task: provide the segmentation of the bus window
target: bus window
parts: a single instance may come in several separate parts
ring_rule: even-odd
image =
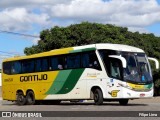
[[[121,79],[122,81],[122,64],[120,60],[119,59],[111,58],[110,61],[110,71],[109,69],[110,77],[112,77],[117,79]]]
[[[89,63],[89,55],[87,54],[83,54],[82,57],[82,67],[86,68],[90,66]]]
[[[66,67],[69,69],[76,68],[80,68],[80,55],[70,55],[66,57],[67,65]]]
[[[34,60],[26,60],[22,61],[22,73],[27,73],[34,72]]]
[[[13,61],[11,72],[11,74],[17,74],[21,73],[21,62],[19,61],[15,61],[14,63]]]
[[[42,58],[41,61],[41,71],[48,71],[49,67],[48,60],[47,58]]]
[[[64,69],[64,57],[60,56],[55,56],[57,57],[52,57],[51,60],[51,69],[54,70]]]
[[[3,72],[6,74],[11,74],[11,72],[12,62],[4,62],[3,65]]]
[[[99,50],[100,55],[102,59],[106,69],[106,71],[109,77],[110,76],[111,78],[111,63],[110,62],[111,58],[109,58],[109,55],[117,55],[118,53],[116,51],[112,50]]]
[[[53,70],[57,70],[58,68],[58,59],[56,57],[52,57],[54,58],[51,58],[51,69]]]
[[[89,53],[83,53],[82,56],[82,67],[87,68],[101,69],[100,66],[99,62],[95,53],[96,52],[89,52],[91,53],[87,52]]]
[[[41,70],[41,60],[40,59],[36,59],[35,62],[35,72],[40,72]]]

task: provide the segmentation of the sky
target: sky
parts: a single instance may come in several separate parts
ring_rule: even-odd
[[[95,22],[105,24],[113,24],[118,26],[127,27],[130,31],[135,32],[137,31],[141,33],[153,33],[157,36],[160,36],[160,0],[24,0],[1,0],[0,4],[0,63],[5,58],[20,55],[24,55],[24,51],[25,47],[31,47],[32,45],[36,45],[39,39],[39,35],[42,30],[51,28],[55,26],[63,26],[63,27],[71,25],[71,24],[80,23],[84,21]],[[38,36],[36,37],[28,37],[5,33],[1,31],[7,31]]]

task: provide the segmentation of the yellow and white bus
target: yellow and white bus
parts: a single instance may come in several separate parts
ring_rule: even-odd
[[[138,48],[130,46],[117,44],[94,44],[82,46],[60,49],[50,51],[32,55],[28,56],[17,57],[5,59],[2,66],[2,96],[3,100],[17,101],[18,105],[23,105],[27,104],[31,105],[40,100],[49,100],[59,104],[63,100],[89,100],[93,99],[96,105],[102,104],[104,100],[105,101],[118,101],[122,105],[126,105],[129,99],[145,98],[149,98],[153,96],[153,80],[150,65],[148,59],[154,60],[156,64],[156,68],[158,69],[159,65],[158,61],[156,59],[147,57],[144,51]]]

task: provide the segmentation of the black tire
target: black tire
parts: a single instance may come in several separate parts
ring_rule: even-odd
[[[26,99],[23,93],[24,92],[18,92],[17,94],[16,103],[19,105],[25,105],[26,103]]]
[[[35,103],[35,96],[33,91],[29,91],[28,93],[27,91],[26,101],[27,99],[27,105],[34,105]]]
[[[96,89],[94,92],[94,99],[95,105],[99,105],[103,104],[103,95],[101,90],[100,89]]]
[[[120,105],[127,105],[129,100],[130,99],[120,99],[119,102]]]

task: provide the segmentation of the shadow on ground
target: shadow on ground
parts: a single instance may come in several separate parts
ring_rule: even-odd
[[[34,105],[36,106],[41,105],[49,105],[47,106],[52,105],[67,106],[73,106],[77,105],[86,106],[86,105],[91,106],[89,105],[94,106],[92,105],[98,106],[96,105],[92,102],[67,102],[63,101],[59,104],[55,104],[54,102],[42,101],[44,102],[38,102]],[[101,105],[99,106],[148,106],[148,104],[144,104],[140,103],[139,104],[137,103],[129,103],[126,105],[120,105],[119,102],[105,102]],[[14,105],[19,106],[15,103],[17,102],[7,102],[0,100],[2,101],[0,101],[3,106],[16,106]],[[25,105],[28,106],[30,105]]]

